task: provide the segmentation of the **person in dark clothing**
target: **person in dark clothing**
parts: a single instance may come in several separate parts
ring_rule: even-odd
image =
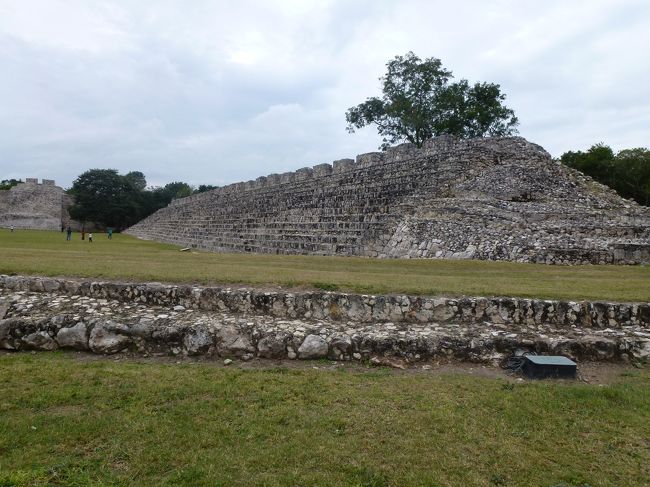
[[[70,226],[68,226],[66,232],[67,233],[66,240],[68,241],[72,240],[71,239],[72,230]]]

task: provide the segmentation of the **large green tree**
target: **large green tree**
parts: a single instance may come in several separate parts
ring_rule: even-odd
[[[131,226],[159,209],[167,205],[174,199],[191,195],[194,191],[193,187],[186,183],[178,181],[167,184],[163,187],[148,188],[145,176],[141,171],[133,171],[121,176],[116,169],[93,169],[85,172],[78,177],[68,191],[74,198],[75,203],[69,210],[72,218],[82,222],[91,222],[102,227],[112,227],[119,230]]]
[[[490,83],[476,83],[472,85],[465,79],[452,83],[453,73],[445,69],[439,59],[429,58],[422,60],[410,51],[404,56],[397,56],[387,63],[387,74],[380,78],[383,94],[381,98],[373,97],[358,105],[350,108],[346,111],[347,130],[351,132],[374,123],[383,139],[382,149],[399,142],[408,141],[421,147],[424,141],[437,135],[448,134],[463,137],[505,136],[517,133],[518,120],[513,110],[504,105],[505,95],[501,93],[499,84]]]
[[[133,187],[139,191],[145,191],[147,184],[145,176],[142,172],[138,171],[132,171],[127,173],[124,177]]]
[[[588,151],[570,151],[563,154],[560,159],[565,165],[577,169],[598,181],[614,189],[623,197],[637,201],[641,205],[650,206],[650,150],[643,148],[626,149],[615,154],[611,148],[603,143],[593,145]]]
[[[106,227],[124,228],[137,221],[138,191],[129,179],[118,174],[117,170],[111,169],[91,169],[80,175],[74,182],[69,192],[74,198],[75,203],[69,210],[72,218],[82,222],[92,222]]]

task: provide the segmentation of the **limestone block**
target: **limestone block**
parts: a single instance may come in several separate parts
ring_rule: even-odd
[[[249,337],[244,334],[239,332],[237,328],[233,326],[224,326],[217,332],[218,350],[220,355],[241,355],[245,353],[251,353],[255,352],[255,348],[251,343]]]
[[[50,336],[46,331],[38,331],[22,337],[21,341],[22,341],[23,348],[30,350],[44,350],[49,351],[57,349],[57,343]]]
[[[185,335],[183,339],[183,345],[188,355],[198,355],[205,354],[214,344],[214,338],[210,332],[203,327],[197,327],[189,330]]]
[[[257,345],[258,353],[260,357],[277,359],[286,356],[286,346],[285,342],[287,337],[286,334],[280,333],[272,333],[267,335],[259,341]]]
[[[125,350],[131,342],[127,336],[118,333],[114,330],[121,327],[116,327],[109,323],[96,323],[91,331],[88,344],[90,349],[95,353],[110,354],[116,353]]]
[[[344,356],[349,354],[352,350],[352,341],[350,337],[346,334],[337,333],[331,337],[330,346],[332,351],[336,352],[340,355]]]
[[[326,357],[328,352],[328,344],[326,340],[317,335],[310,334],[306,336],[298,350],[298,356],[302,359],[317,359]]]
[[[88,336],[86,324],[82,322],[78,322],[74,326],[60,329],[56,336],[56,341],[61,348],[71,348],[79,350],[86,350],[89,348],[88,343]]]

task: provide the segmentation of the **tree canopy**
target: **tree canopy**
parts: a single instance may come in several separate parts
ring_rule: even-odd
[[[0,190],[8,190],[22,182],[23,181],[19,179],[15,179],[11,178],[13,179],[5,179],[0,181]]]
[[[471,85],[465,78],[457,82],[449,82],[453,77],[452,72],[445,69],[439,59],[429,58],[422,60],[411,51],[404,56],[397,56],[387,63],[387,74],[380,78],[383,94],[381,98],[372,97],[346,111],[347,131],[352,132],[367,125],[374,124],[383,138],[382,149],[399,142],[408,141],[420,147],[425,140],[438,135],[449,134],[461,137],[507,136],[517,133],[518,120],[513,110],[503,104],[505,97],[498,84],[481,82]]]
[[[185,197],[197,192],[203,192],[216,187],[202,184],[197,191],[187,183],[178,181],[169,183],[162,187],[148,188],[145,176],[141,171],[133,171],[121,176],[115,169],[92,169],[83,173],[74,181],[73,185],[68,191],[74,198],[75,203],[69,210],[72,218],[82,222],[92,222],[103,227],[112,227],[118,229],[127,228],[161,208],[169,204],[173,199]]]
[[[575,168],[617,191],[624,198],[632,199],[642,205],[650,206],[650,150],[643,148],[637,148],[622,150],[615,154],[611,148],[603,143],[593,145],[587,152],[577,151],[569,151],[563,154],[559,160],[567,166]]]

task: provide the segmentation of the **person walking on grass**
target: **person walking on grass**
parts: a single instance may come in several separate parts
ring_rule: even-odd
[[[88,234],[88,239],[89,243],[92,243],[93,241],[93,234],[91,233]]]
[[[113,239],[112,238],[113,232],[113,228],[111,227],[110,226],[107,230],[107,235],[109,240]]]
[[[70,226],[68,226],[66,232],[67,233],[66,238],[67,241],[70,241],[71,239],[72,230]]]

